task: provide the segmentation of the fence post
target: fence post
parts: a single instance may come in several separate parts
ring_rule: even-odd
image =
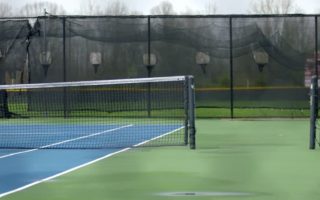
[[[317,82],[318,80],[318,18],[319,17],[315,16],[315,75],[317,78]]]
[[[63,30],[63,82],[66,82],[66,17],[64,17],[62,18]],[[67,116],[67,93],[66,88],[63,88],[63,104],[64,118],[68,117]]]
[[[234,98],[233,77],[234,79],[233,74],[233,42],[232,25],[232,16],[230,16],[229,19],[229,29],[230,45],[229,50],[230,50],[229,54],[230,53],[229,57],[230,61],[230,114],[231,118],[234,118]]]

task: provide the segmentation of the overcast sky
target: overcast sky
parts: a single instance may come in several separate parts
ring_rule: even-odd
[[[217,14],[247,14],[252,1],[253,0],[214,0],[217,7]],[[177,13],[181,13],[187,9],[191,9],[195,11],[203,11],[210,0],[168,0],[173,4],[174,8]],[[160,3],[163,0],[120,0],[128,5],[129,9],[141,12],[143,14],[149,14],[150,9],[154,6]],[[295,4],[298,6],[307,14],[320,13],[320,7],[319,0],[295,0]],[[60,5],[62,5],[67,12],[67,14],[79,14],[80,5],[84,0],[44,0],[47,1],[54,2]],[[9,3],[13,7],[17,9],[21,8],[24,4],[38,1],[40,0],[0,0],[0,1]],[[93,0],[99,4],[110,0]]]

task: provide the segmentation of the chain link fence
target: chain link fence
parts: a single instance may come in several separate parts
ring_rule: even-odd
[[[317,73],[318,47],[319,26],[318,15],[224,15],[222,16],[44,16],[32,19],[1,19],[0,24],[0,72],[2,84],[21,83],[32,83],[131,78],[153,76],[194,75],[196,84],[196,101],[198,117],[308,117],[309,97],[309,88],[311,76]]]

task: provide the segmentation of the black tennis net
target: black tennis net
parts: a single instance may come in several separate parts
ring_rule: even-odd
[[[195,149],[194,100],[193,76],[177,76],[172,77],[109,80],[34,84],[6,85],[0,86],[0,148],[34,148],[38,149],[53,148],[95,149],[100,148],[115,148],[145,146],[184,145],[190,144],[190,148]]]

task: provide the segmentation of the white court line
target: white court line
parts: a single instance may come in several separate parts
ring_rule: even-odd
[[[55,146],[66,143],[72,142],[74,141],[83,139],[99,135],[106,133],[107,133],[121,129],[133,126],[132,124],[124,126],[123,126],[112,129],[109,129],[101,132],[95,133],[88,135],[75,138],[67,140],[61,141],[62,142],[53,143],[48,145],[42,146],[38,148],[31,149],[24,151],[17,152],[0,156],[0,160],[1,159],[14,156],[17,155],[31,152],[36,151],[40,149],[43,149]]]
[[[104,156],[91,161],[75,167],[70,169],[54,175],[34,182],[21,187],[4,193],[0,194],[0,198],[1,198],[10,194],[21,191],[28,188],[46,181],[48,181],[58,177],[74,171],[78,169],[82,168],[97,162],[99,161],[115,155],[129,150],[132,148],[128,147],[112,153],[110,153]],[[137,147],[154,140],[165,136],[177,131],[178,131],[184,128],[183,126],[172,131],[165,133],[161,135],[148,140],[142,142],[138,144],[134,145],[134,147]]]
[[[144,141],[133,146],[136,147],[137,147],[152,141],[163,137],[170,134],[180,130],[184,128],[185,127],[181,127],[176,129],[172,131],[171,131],[159,136],[153,138],[149,140]]]

